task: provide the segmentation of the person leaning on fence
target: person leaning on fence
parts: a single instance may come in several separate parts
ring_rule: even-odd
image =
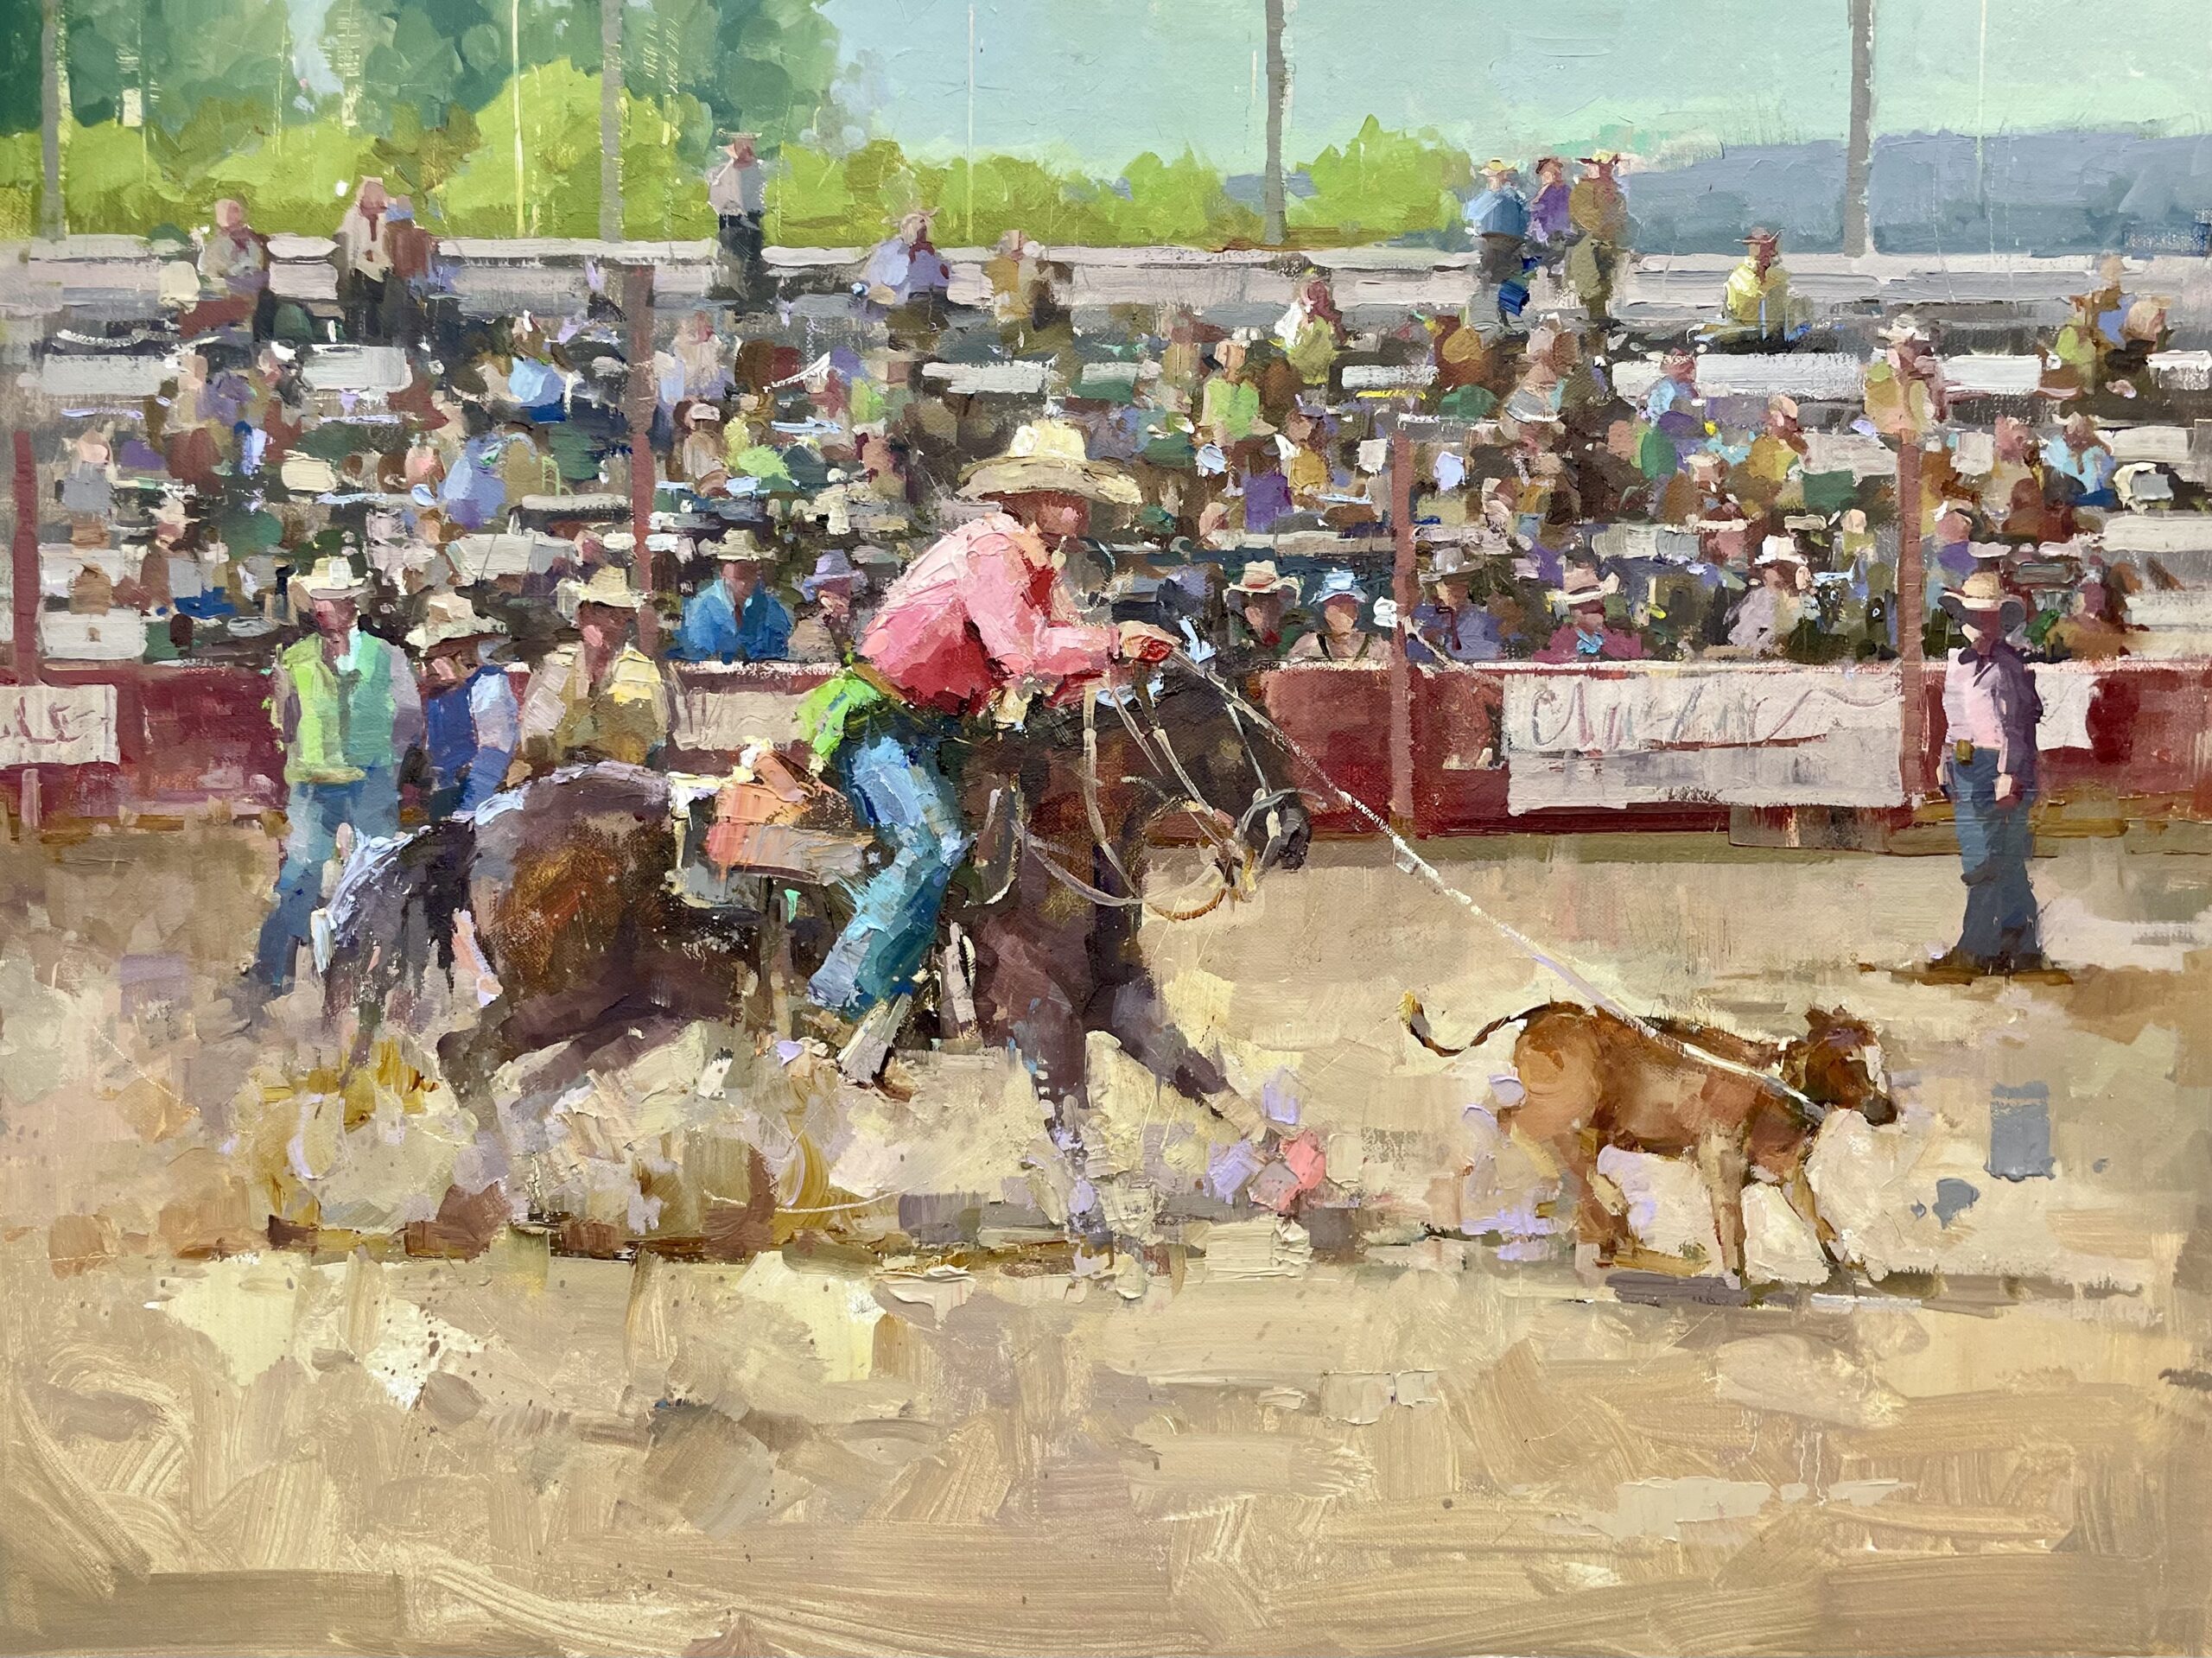
[[[508,631],[499,620],[480,615],[464,594],[436,592],[429,595],[424,619],[405,638],[422,668],[425,731],[423,746],[430,785],[429,811],[433,820],[472,812],[501,789],[518,741],[519,708],[505,665],[496,658],[496,648]]]
[[[1578,564],[1567,569],[1562,587],[1553,594],[1554,602],[1566,609],[1568,620],[1554,632],[1546,646],[1534,654],[1536,661],[1554,664],[1641,659],[1644,654],[1642,642],[1635,634],[1611,626],[1606,619],[1606,601],[1618,586],[1615,578],[1600,578],[1595,570]]]
[[[849,663],[853,656],[864,623],[855,604],[867,585],[867,578],[842,549],[830,549],[818,556],[814,570],[799,582],[801,595],[815,607],[795,624],[789,642],[789,656],[794,661]]]
[[[2042,711],[2031,670],[2006,638],[2024,617],[2024,605],[2005,590],[1994,570],[1970,575],[1961,590],[1943,595],[1942,606],[1965,629],[1968,643],[1955,653],[1947,667],[1942,699],[1946,721],[1944,784],[1953,804],[1967,903],[1959,942],[1928,969],[1938,978],[2044,971],[2038,912],[2027,865],[2034,846],[2030,808],[2037,792],[2037,728]]]
[[[773,567],[774,553],[760,545],[748,530],[739,530],[725,536],[715,546],[716,575],[686,605],[672,655],[683,660],[730,663],[782,660],[786,657],[793,626],[792,613],[769,587],[766,577]]]
[[[644,765],[667,743],[671,729],[671,696],[660,667],[631,641],[631,630],[645,598],[631,588],[625,570],[611,565],[594,569],[587,581],[564,581],[556,593],[561,611],[578,629],[580,639],[555,649],[533,673],[521,711],[518,754],[508,772],[511,783],[567,765],[608,760]]]
[[[397,761],[423,734],[423,715],[413,674],[400,649],[359,629],[358,607],[368,588],[342,559],[324,558],[292,585],[295,607],[311,613],[315,631],[282,651],[273,676],[271,709],[284,746],[288,832],[273,909],[263,925],[251,977],[266,992],[281,993],[291,985],[298,946],[307,939],[327,865],[343,827],[358,837],[385,837],[398,832]]]
[[[1407,644],[1408,658],[1417,663],[1445,661],[1465,663],[1495,661],[1506,654],[1498,619],[1487,607],[1471,603],[1472,573],[1459,547],[1447,545],[1435,550],[1428,579],[1434,599],[1415,608]]]
[[[1744,238],[1747,254],[1732,271],[1724,286],[1721,305],[1726,333],[1746,338],[1773,340],[1790,337],[1802,331],[1810,319],[1804,308],[1792,295],[1789,273],[1780,262],[1780,241],[1777,232],[1758,227]]]
[[[1368,601],[1351,570],[1338,569],[1326,572],[1313,600],[1321,626],[1296,639],[1286,653],[1287,660],[1340,662],[1381,661],[1387,652],[1384,642],[1360,626]]]

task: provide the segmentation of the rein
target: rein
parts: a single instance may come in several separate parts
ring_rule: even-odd
[[[1173,777],[1187,791],[1182,801],[1169,803],[1192,817],[1208,842],[1216,861],[1212,876],[1193,884],[1191,893],[1205,894],[1187,903],[1147,899],[1122,858],[1107,828],[1099,793],[1096,709],[1100,694],[1094,685],[1084,692],[1083,759],[1077,775],[1086,819],[1094,841],[1124,892],[1113,893],[1076,874],[1059,861],[1018,816],[1014,820],[1017,837],[1050,876],[1094,904],[1115,909],[1140,909],[1167,921],[1193,920],[1211,912],[1228,899],[1247,897],[1255,885],[1255,854],[1241,839],[1224,813],[1207,804],[1173,749],[1148,690],[1140,684],[1135,692],[1153,727],[1147,734],[1118,698],[1114,705],[1132,740],[1157,773]]]

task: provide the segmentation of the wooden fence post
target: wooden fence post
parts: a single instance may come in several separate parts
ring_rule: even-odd
[[[1902,699],[1899,765],[1902,782],[1908,800],[1924,792],[1927,766],[1923,683],[1924,675],[1925,581],[1922,552],[1921,451],[1918,439],[1910,437],[1899,441],[1897,481],[1899,539],[1895,598]]]
[[[653,367],[655,340],[652,308],[655,272],[650,264],[639,263],[624,266],[622,305],[627,325],[628,381],[626,398],[630,448],[630,496],[634,579],[648,601],[639,610],[639,647],[648,655],[655,655],[659,617],[652,601],[657,571],[648,543],[656,490],[657,467],[651,436],[658,397]]]

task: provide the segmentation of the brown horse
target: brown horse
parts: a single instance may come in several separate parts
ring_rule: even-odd
[[[908,1040],[951,1033],[972,1004],[975,1035],[1018,1053],[1054,1112],[1055,1135],[1081,1185],[1087,1035],[1103,1031],[1155,1075],[1192,1098],[1217,1106],[1229,1086],[1218,1064],[1173,1026],[1137,944],[1147,892],[1166,865],[1219,867],[1237,892],[1265,869],[1300,867],[1311,838],[1310,817],[1279,760],[1207,676],[1177,660],[1162,670],[1159,696],[1128,694],[1119,706],[1035,709],[1021,727],[949,746],[979,843],[946,905],[941,937],[956,923],[968,943],[917,1001]],[[372,1023],[433,965],[452,970],[457,916],[467,911],[500,991],[474,1026],[441,1043],[442,1069],[466,1098],[505,1062],[565,1040],[579,1066],[594,1049],[639,1026],[730,1017],[760,1029],[789,1022],[801,988],[849,908],[840,892],[757,880],[751,899],[703,909],[686,902],[670,879],[681,857],[668,778],[642,768],[604,763],[531,781],[467,818],[434,825],[350,867],[331,905],[335,946],[325,982],[326,1009]]]
[[[1814,1136],[1828,1109],[1853,1109],[1877,1127],[1895,1121],[1878,1041],[1867,1025],[1843,1013],[1808,1009],[1808,1034],[1785,1043],[1761,1042],[1689,1020],[1647,1020],[1649,1034],[1615,1013],[1554,1001],[1494,1021],[1465,1044],[1452,1045],[1436,1039],[1417,999],[1408,995],[1404,1009],[1408,1029],[1423,1045],[1441,1055],[1464,1052],[1509,1025],[1521,1026],[1513,1057],[1523,1097],[1497,1113],[1500,1128],[1522,1130],[1549,1148],[1567,1176],[1577,1204],[1578,1235],[1607,1257],[1631,1240],[1623,1219],[1598,1197],[1594,1177],[1602,1147],[1695,1158],[1708,1190],[1726,1272],[1739,1279],[1744,1262],[1743,1188],[1752,1171],[1777,1185],[1794,1210],[1814,1228],[1831,1261],[1837,1260],[1835,1236],[1820,1215],[1804,1169]]]

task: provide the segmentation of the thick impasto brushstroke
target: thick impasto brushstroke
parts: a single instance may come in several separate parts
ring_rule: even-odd
[[[1207,0],[1110,9],[1064,0],[25,0],[1,16],[0,367],[11,620],[0,701],[0,1651],[2194,1653],[2209,1641],[2205,1109],[2212,1088],[2212,301],[2202,16],[2191,0],[1568,0],[1513,11],[1445,0]]]

